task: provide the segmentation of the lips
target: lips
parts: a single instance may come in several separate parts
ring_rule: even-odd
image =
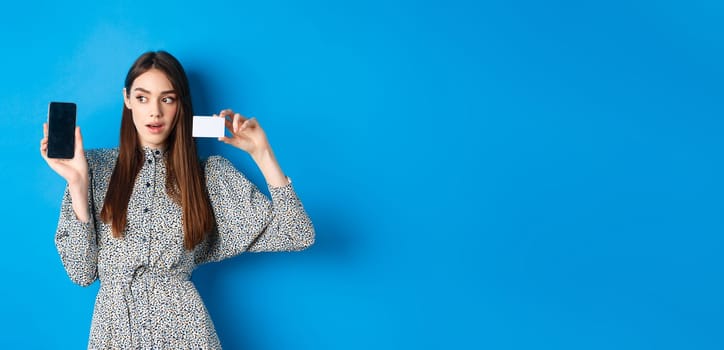
[[[158,134],[162,132],[164,128],[165,125],[162,123],[151,123],[145,125],[148,131],[153,134]]]

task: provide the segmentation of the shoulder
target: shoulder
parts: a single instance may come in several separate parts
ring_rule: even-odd
[[[101,149],[92,149],[86,150],[86,157],[88,164],[89,169],[97,173],[102,172],[112,172],[115,166],[118,156],[118,148],[109,149],[111,148],[103,148]]]
[[[207,176],[214,174],[223,173],[232,170],[236,170],[232,163],[227,159],[222,156],[215,155],[207,158],[201,161],[202,168]]]
[[[206,182],[207,188],[210,192],[214,192],[220,189],[229,188],[243,188],[249,186],[249,181],[244,174],[237,169],[229,159],[215,155],[201,161],[202,167]]]

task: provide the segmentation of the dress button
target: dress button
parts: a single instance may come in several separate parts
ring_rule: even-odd
[[[146,187],[150,187],[152,185],[148,182],[144,185],[146,185]]]
[[[144,208],[143,212],[146,213],[150,212],[149,211],[149,208]]]
[[[158,151],[157,149],[155,152],[156,155],[159,155],[160,153],[159,149]]]

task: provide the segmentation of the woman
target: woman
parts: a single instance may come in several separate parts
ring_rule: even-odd
[[[137,59],[128,72],[123,90],[124,106],[121,121],[119,149],[91,150],[84,154],[80,129],[76,127],[74,159],[64,160],[47,158],[47,123],[39,150],[49,166],[67,181],[55,242],[65,269],[75,283],[86,286],[99,279],[100,287],[95,303],[88,348],[93,349],[119,348],[220,349],[220,343],[209,315],[195,287],[189,279],[194,268],[199,264],[231,257],[246,251],[283,251],[304,249],[314,242],[314,229],[288,178],[284,175],[258,122],[227,109],[221,112],[230,135],[219,140],[246,151],[259,167],[269,187],[271,202],[226,159],[214,156],[200,163],[191,133],[193,115],[188,81],[180,63],[167,52],[147,52]]]

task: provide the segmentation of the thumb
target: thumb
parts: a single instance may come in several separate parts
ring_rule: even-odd
[[[78,152],[83,152],[83,140],[82,135],[80,129],[80,127],[76,127],[75,132],[75,153],[78,154]]]

